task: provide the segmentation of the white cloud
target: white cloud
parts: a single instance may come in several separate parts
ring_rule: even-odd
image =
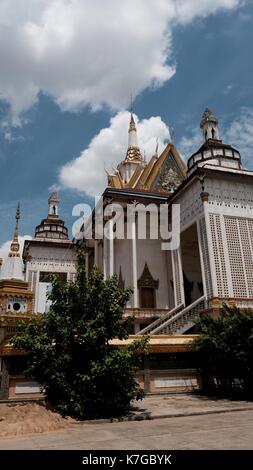
[[[80,156],[76,158],[61,168],[59,178],[61,183],[64,187],[79,190],[94,195],[100,194],[106,188],[106,176],[104,168],[110,170],[114,167],[124,158],[127,147],[127,130],[129,123],[129,113],[126,111],[122,111],[110,120],[110,126],[101,130],[91,141],[87,149],[82,152]],[[240,152],[244,163],[252,168],[253,128],[253,108],[242,107],[239,114],[227,127],[220,125],[220,132],[223,142],[227,143],[237,148]],[[142,153],[145,151],[148,160],[154,152],[156,140],[158,137],[159,145],[159,151],[160,153],[170,137],[169,129],[159,116],[153,117],[138,122],[138,118],[135,115],[138,125],[138,132],[139,142]],[[194,127],[188,131],[186,135],[182,137],[177,146],[180,153],[186,162],[191,155],[203,144],[203,138],[202,133],[199,127]]]
[[[129,119],[129,112],[125,111],[121,111],[110,120],[110,126],[101,130],[91,141],[87,149],[82,152],[80,156],[67,164],[60,170],[60,181],[65,187],[79,190],[94,195],[98,195],[106,188],[106,179],[105,168],[109,170],[114,167],[125,157],[127,146]],[[137,116],[135,116],[137,124],[139,145],[142,152],[145,152],[147,159],[151,157],[155,150],[156,144],[156,139],[158,139],[159,149],[162,149],[170,137],[169,129],[160,117],[152,117],[148,119],[144,119],[139,122]]]
[[[0,246],[0,256],[4,261],[8,256],[9,252],[11,243],[11,240],[5,242],[1,245]],[[19,236],[20,249],[20,253],[22,257],[22,253],[25,239],[26,240],[30,240],[33,238],[29,235],[25,235],[23,236]]]
[[[241,0],[130,0],[126,1],[112,0],[0,0],[0,60],[1,64],[0,85],[0,97],[11,104],[12,113],[16,117],[36,102],[40,91],[51,96],[63,110],[77,110],[88,104],[95,110],[105,103],[116,110],[126,107],[131,93],[135,96],[147,87],[161,85],[175,73],[175,68],[171,60],[173,26],[189,23],[196,17],[205,17],[222,9],[230,10],[240,5]]]
[[[252,162],[253,140],[253,108],[244,107],[240,109],[240,113],[237,118],[234,119],[231,124],[228,128],[225,133],[224,140],[239,150],[241,154],[242,158],[242,162],[251,167],[252,169]]]

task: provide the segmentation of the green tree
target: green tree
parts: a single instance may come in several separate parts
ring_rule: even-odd
[[[208,394],[212,393],[217,394],[236,396],[244,396],[248,398],[253,398],[253,316],[251,312],[247,311],[241,311],[237,308],[224,305],[218,318],[212,318],[209,316],[203,316],[195,322],[200,332],[200,333],[192,346],[197,350],[198,363],[201,371],[202,387],[202,391]]]
[[[113,416],[124,413],[133,399],[140,399],[144,396],[134,376],[136,371],[140,366],[141,356],[139,351],[144,351],[147,343],[147,338],[134,342],[126,348],[113,347],[109,341],[115,338],[127,339],[130,323],[129,319],[123,319],[123,310],[132,292],[130,289],[119,289],[117,276],[104,280],[103,276],[96,268],[86,280],[83,255],[78,252],[78,269],[76,281],[62,285],[57,277],[52,278],[52,290],[49,298],[52,303],[50,310],[40,318],[33,318],[27,326],[23,321],[19,326],[18,332],[12,341],[15,347],[25,349],[28,354],[28,366],[25,373],[43,384],[48,402],[63,415],[69,415],[81,419]]]

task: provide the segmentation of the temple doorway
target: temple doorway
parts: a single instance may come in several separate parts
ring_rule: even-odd
[[[196,223],[193,224],[181,234],[181,252],[182,262],[183,278],[184,286],[185,302],[186,306],[189,305],[203,295],[203,284],[202,279],[200,259],[198,239],[197,227]]]

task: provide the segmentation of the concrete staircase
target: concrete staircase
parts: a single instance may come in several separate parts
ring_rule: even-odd
[[[205,296],[202,296],[187,307],[183,305],[176,307],[149,325],[138,333],[138,335],[170,335],[178,335],[186,333],[194,324],[193,321],[200,313],[205,307]]]
[[[184,304],[180,304],[179,306],[175,307],[162,315],[156,320],[151,323],[143,329],[138,332],[138,335],[146,335],[152,334],[152,331],[156,328],[163,324],[164,324],[165,321],[171,318],[179,312],[184,308]]]

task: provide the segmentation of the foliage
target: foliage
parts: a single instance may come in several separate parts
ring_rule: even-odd
[[[199,366],[201,371],[202,389],[204,393],[209,393],[253,398],[253,315],[249,312],[241,311],[237,308],[224,305],[218,318],[214,319],[209,316],[203,316],[195,322],[201,333],[194,342],[193,346],[197,351]]]
[[[33,377],[44,385],[47,399],[54,408],[64,415],[70,415],[79,419],[112,416],[125,412],[132,399],[142,399],[143,393],[133,376],[140,365],[140,350],[144,352],[147,342],[147,337],[140,341],[136,341],[126,348],[113,347],[109,342],[114,338],[127,339],[130,321],[122,318],[124,308],[132,292],[129,288],[125,290],[118,287],[118,280],[116,276],[106,280],[98,270],[94,269],[90,276],[86,279],[83,254],[78,252],[78,269],[76,281],[62,285],[56,276],[52,280],[52,290],[49,298],[52,303],[50,311],[41,318],[33,318],[27,326],[22,322],[19,326],[18,334],[12,340],[15,347],[25,349],[29,354],[28,367],[25,374]]]

